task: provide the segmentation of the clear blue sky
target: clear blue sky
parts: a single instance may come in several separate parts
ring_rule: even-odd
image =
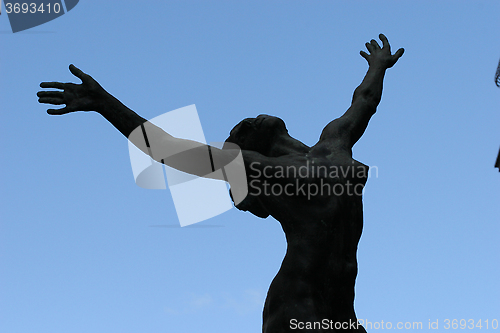
[[[0,24],[1,181],[0,219],[0,333],[158,332],[179,333],[205,332],[252,333],[261,331],[263,301],[270,283],[279,268],[287,246],[279,223],[270,218],[264,220],[235,209],[192,227],[180,229],[169,190],[144,190],[134,184],[126,139],[97,113],[79,113],[58,117],[45,114],[46,106],[38,104],[36,94],[40,81],[78,82],[67,70],[71,62],[90,74],[121,101],[147,119],[195,103],[208,141],[223,141],[239,120],[265,113],[283,117],[292,136],[313,145],[325,125],[348,109],[352,94],[367,70],[366,62],[359,54],[366,42],[383,32],[395,50],[401,46],[407,50],[395,67],[387,71],[382,101],[363,138],[354,146],[354,158],[379,170],[378,177],[369,179],[364,200],[364,230],[359,245],[355,308],[359,318],[375,322],[422,322],[426,332],[429,320],[438,321],[442,331],[445,319],[500,320],[499,256],[500,174],[493,166],[500,144],[500,89],[494,85],[494,75],[500,56],[500,1],[90,1],[82,0],[73,10],[52,22],[12,35],[3,6]]]

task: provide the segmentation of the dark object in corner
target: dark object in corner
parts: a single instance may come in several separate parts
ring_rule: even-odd
[[[495,83],[497,87],[500,87],[500,59],[499,62],[496,73],[495,78]]]
[[[499,169],[499,173],[500,171],[500,149],[496,160],[495,167]]]

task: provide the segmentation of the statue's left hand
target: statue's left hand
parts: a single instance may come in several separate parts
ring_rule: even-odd
[[[386,69],[392,67],[404,53],[404,49],[400,48],[393,56],[391,53],[391,48],[389,43],[385,35],[381,34],[380,33],[379,37],[383,45],[382,49],[376,41],[372,39],[371,42],[365,44],[370,54],[363,51],[360,52],[361,56],[365,58],[368,62],[370,66],[380,66]]]
[[[104,104],[106,98],[110,96],[101,86],[100,84],[89,75],[84,73],[74,65],[70,65],[69,68],[72,74],[79,78],[82,82],[82,84],[54,82],[42,82],[40,85],[41,88],[53,88],[63,90],[61,91],[39,91],[37,94],[40,103],[59,105],[66,104],[65,108],[57,109],[48,109],[46,113],[53,115],[60,115],[78,111],[100,111]]]

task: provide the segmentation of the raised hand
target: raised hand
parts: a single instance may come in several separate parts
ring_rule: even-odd
[[[360,51],[361,56],[365,58],[368,62],[370,66],[381,66],[384,68],[389,68],[393,66],[404,53],[404,49],[400,48],[394,55],[391,54],[391,50],[390,45],[385,35],[381,34],[380,33],[379,37],[383,45],[382,49],[376,41],[372,39],[370,42],[365,44],[367,49],[371,53],[369,54],[363,51]]]
[[[98,111],[102,108],[106,98],[110,95],[89,75],[83,72],[74,65],[68,66],[72,74],[79,78],[82,82],[82,84],[54,82],[42,82],[40,85],[41,88],[53,88],[63,90],[61,91],[39,91],[37,94],[40,103],[59,105],[65,104],[66,106],[60,109],[48,109],[46,113],[53,115],[60,115],[77,111]]]

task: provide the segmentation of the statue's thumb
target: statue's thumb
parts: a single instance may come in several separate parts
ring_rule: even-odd
[[[70,72],[74,75],[79,78],[83,81],[83,77],[85,76],[85,73],[78,68],[72,64],[69,67]]]

